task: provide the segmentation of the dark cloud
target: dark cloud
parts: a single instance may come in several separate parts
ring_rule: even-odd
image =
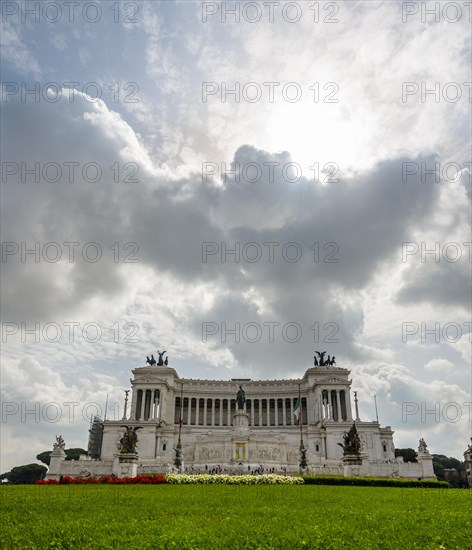
[[[443,261],[436,263],[431,263],[427,266],[423,266],[407,277],[405,283],[397,294],[397,300],[399,304],[426,303],[431,303],[446,307],[455,306],[460,308],[469,314],[472,308],[472,267],[467,258],[460,263],[453,264]]]
[[[155,170],[130,128],[104,105],[87,103],[78,96],[73,104],[22,104],[20,112],[14,101],[5,106],[5,128],[10,137],[4,157],[8,161],[17,159],[30,164],[69,161],[100,164],[103,171],[102,180],[91,184],[80,177],[73,183],[20,183],[10,178],[4,185],[5,197],[11,207],[6,210],[4,240],[20,242],[98,242],[103,248],[103,258],[95,264],[79,258],[73,263],[19,262],[16,256],[4,264],[4,318],[10,321],[53,320],[88,309],[96,297],[112,302],[129,294],[129,267],[115,263],[112,251],[107,248],[115,243],[137,242],[139,248],[137,269],[150,268],[155,278],[166,275],[191,290],[195,284],[212,284],[213,306],[196,312],[194,318],[179,318],[179,323],[200,339],[202,322],[233,323],[279,323],[278,337],[267,346],[268,332],[259,343],[214,341],[207,345],[228,348],[241,367],[281,372],[287,364],[306,365],[314,348],[325,347],[343,357],[368,358],[370,353],[356,345],[355,336],[362,330],[363,314],[357,307],[339,302],[339,292],[355,292],[367,287],[383,263],[399,256],[399,248],[406,235],[435,208],[437,186],[401,180],[403,158],[382,162],[370,170],[324,186],[302,178],[295,182],[293,174],[282,170],[291,159],[288,153],[271,154],[245,145],[235,153],[233,167],[242,174],[229,176],[222,185],[202,181],[201,173],[182,179]],[[120,165],[139,160],[139,184],[115,183],[109,165]],[[281,327],[292,321],[302,327],[303,335],[297,346],[281,336]],[[241,254],[239,263],[229,254],[225,263],[221,259],[221,248],[233,249],[239,243]],[[202,243],[215,243],[219,253],[202,260]],[[249,162],[261,168],[261,177],[254,183],[254,172],[244,171]],[[250,262],[258,248],[263,253],[259,261]],[[317,322],[320,331],[317,338],[312,327]],[[270,261],[268,242],[274,243]],[[299,250],[302,259],[291,262]],[[251,250],[244,244],[256,243]],[[267,166],[273,166],[272,178]],[[316,261],[314,246],[318,246]]]

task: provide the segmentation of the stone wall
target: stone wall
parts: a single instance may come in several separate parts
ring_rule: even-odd
[[[112,460],[99,460],[91,459],[87,457],[84,457],[78,460],[68,460],[62,459],[51,463],[45,479],[54,479],[59,480],[60,476],[81,477],[98,477],[112,474],[114,461]]]

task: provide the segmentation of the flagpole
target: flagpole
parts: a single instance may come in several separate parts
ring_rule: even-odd
[[[303,442],[302,425],[302,415],[303,413],[302,408],[301,393],[300,384],[298,384],[299,394],[299,398],[300,413],[299,420],[300,430],[301,446],[303,446]]]
[[[104,417],[104,421],[106,421],[107,412],[108,402],[108,392],[106,396],[105,410]]]
[[[179,425],[178,440],[177,445],[175,449],[175,457],[174,464],[180,474],[182,463],[181,438],[182,419],[183,403],[183,383],[181,383],[180,409],[179,416]]]
[[[299,398],[298,398],[300,410],[299,418],[300,432],[300,473],[303,473],[307,466],[306,459],[306,449],[304,448],[302,427],[303,425],[303,415],[301,395],[301,391],[300,384],[298,384],[299,392]]]

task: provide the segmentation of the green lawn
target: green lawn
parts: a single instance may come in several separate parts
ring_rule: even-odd
[[[472,490],[451,490],[367,487],[309,486],[153,485],[116,486],[106,485],[63,485],[59,486],[0,486],[0,547],[8,549],[48,548],[73,550],[106,548],[129,549],[275,549],[292,550],[312,548],[401,549],[413,548],[430,549],[442,548],[463,550],[470,547],[472,528]]]

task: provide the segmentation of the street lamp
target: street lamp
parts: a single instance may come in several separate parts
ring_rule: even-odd
[[[300,445],[299,449],[300,453],[300,461],[299,465],[301,474],[307,468],[306,453],[307,451],[304,446],[303,437],[303,422],[302,405],[301,394],[300,383],[299,386],[299,396],[298,400],[299,406],[299,414],[298,421],[300,428]]]
[[[183,399],[183,383],[181,383],[180,409],[179,420],[179,428],[178,441],[176,446],[174,449],[175,452],[174,465],[181,474],[182,460],[182,454],[181,435],[182,421]]]

